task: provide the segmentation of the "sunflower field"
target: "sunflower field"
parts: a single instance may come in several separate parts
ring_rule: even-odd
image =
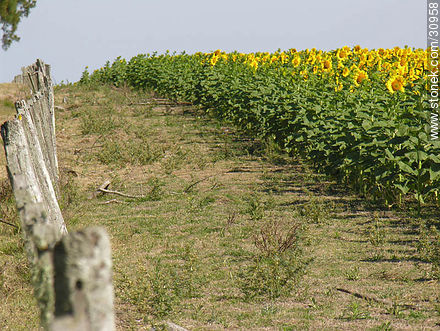
[[[350,185],[364,196],[388,205],[401,204],[409,199],[417,202],[419,206],[429,202],[438,204],[438,195],[440,188],[440,141],[430,141],[430,114],[428,101],[427,50],[407,48],[375,49],[371,50],[357,46],[328,51],[314,49],[279,51],[272,53],[263,52],[246,54],[236,52],[226,53],[219,50],[209,53],[183,54],[142,54],[134,57],[129,61],[119,58],[90,74],[86,67],[79,84],[105,83],[117,86],[128,85],[141,89],[152,90],[175,101],[186,101],[200,106],[206,111],[226,120],[231,121],[243,129],[261,137],[273,140],[288,152],[298,154],[309,161],[321,171],[333,176]]]

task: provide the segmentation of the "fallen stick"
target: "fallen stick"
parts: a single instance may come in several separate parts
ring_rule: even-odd
[[[103,192],[99,191],[102,189],[107,189],[111,182],[109,181],[111,180],[106,180],[95,192],[94,191],[90,197],[90,199],[93,198],[95,198],[103,193]]]
[[[113,194],[118,195],[124,197],[130,198],[134,198],[138,199],[140,198],[144,198],[144,196],[140,196],[130,195],[117,191],[112,190],[108,190],[104,188],[99,188],[98,191],[104,193],[109,194]]]
[[[336,290],[344,293],[352,295],[358,298],[363,299],[367,301],[375,301],[373,302],[389,305],[390,303],[391,302],[382,301],[378,299],[364,295],[359,293],[353,292],[349,290],[341,288],[336,288]]]
[[[101,147],[104,145],[96,145],[96,143],[103,137],[102,133],[101,135],[97,137],[92,145],[93,146],[87,147],[76,149],[74,151],[74,155],[78,155],[82,150],[85,150],[94,149],[95,145],[97,147]],[[78,158],[77,159],[78,161]]]
[[[387,300],[380,300],[376,298],[362,294],[345,289],[341,288],[336,288],[336,290],[344,293],[349,294],[361,299],[365,300],[369,302],[373,301],[373,302],[389,306],[394,306],[395,304],[394,303]],[[418,308],[416,306],[408,304],[400,304],[402,305],[397,305],[405,308],[412,309],[416,310]]]
[[[14,224],[7,222],[2,219],[0,219],[0,223],[1,223],[11,226],[15,228],[18,228],[18,226]]]
[[[211,175],[196,181],[191,184],[185,188],[183,192],[186,193],[188,193],[191,189],[191,188],[200,183],[212,177],[216,176],[216,173],[215,175]]]
[[[127,202],[116,200],[118,199],[113,199],[103,202],[99,203],[103,205],[105,204],[118,203],[127,204]]]

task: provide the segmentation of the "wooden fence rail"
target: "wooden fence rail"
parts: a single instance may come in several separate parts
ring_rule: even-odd
[[[76,330],[115,330],[113,303],[112,272],[110,243],[106,230],[96,227],[68,234],[58,203],[59,187],[58,166],[55,135],[54,97],[49,65],[44,64],[40,59],[34,64],[22,69],[22,75],[14,77],[14,82],[25,84],[32,92],[32,99],[16,102],[16,118],[6,122],[1,126],[1,131],[7,163],[7,168],[21,222],[27,255],[31,266],[32,280],[41,315],[41,324],[44,329],[57,331]]]

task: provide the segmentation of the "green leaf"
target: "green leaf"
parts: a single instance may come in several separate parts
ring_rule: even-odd
[[[409,191],[409,187],[405,185],[399,184],[394,184],[395,187],[401,191],[404,195],[408,193]]]
[[[408,165],[402,161],[399,161],[397,162],[400,169],[401,170],[407,173],[409,173],[413,175],[417,175],[417,171],[413,169]]]

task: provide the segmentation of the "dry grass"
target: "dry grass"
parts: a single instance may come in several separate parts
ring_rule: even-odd
[[[280,153],[270,144],[242,136],[232,128],[227,128],[191,108],[128,106],[128,102],[152,97],[124,89],[64,87],[56,90],[56,102],[67,110],[57,112],[57,138],[60,166],[64,175],[63,212],[70,230],[99,224],[110,232],[113,252],[117,323],[119,329],[148,329],[170,320],[189,329],[318,330],[372,329],[376,330],[439,329],[438,283],[429,277],[429,265],[420,259],[416,250],[418,221],[408,217],[408,213],[382,210],[371,206],[333,182],[312,171],[300,161]],[[17,231],[0,225],[0,287],[8,299],[0,308],[1,328],[22,329],[35,326],[37,317],[29,284],[25,263]],[[280,285],[251,270],[278,272],[285,278],[294,262],[305,263],[304,276],[287,283],[284,291],[271,291]],[[105,195],[89,200],[91,193],[107,179],[112,180],[111,188],[135,195],[145,195],[143,199],[129,199]],[[258,293],[250,301],[245,291]],[[120,201],[103,204],[113,199]]]

